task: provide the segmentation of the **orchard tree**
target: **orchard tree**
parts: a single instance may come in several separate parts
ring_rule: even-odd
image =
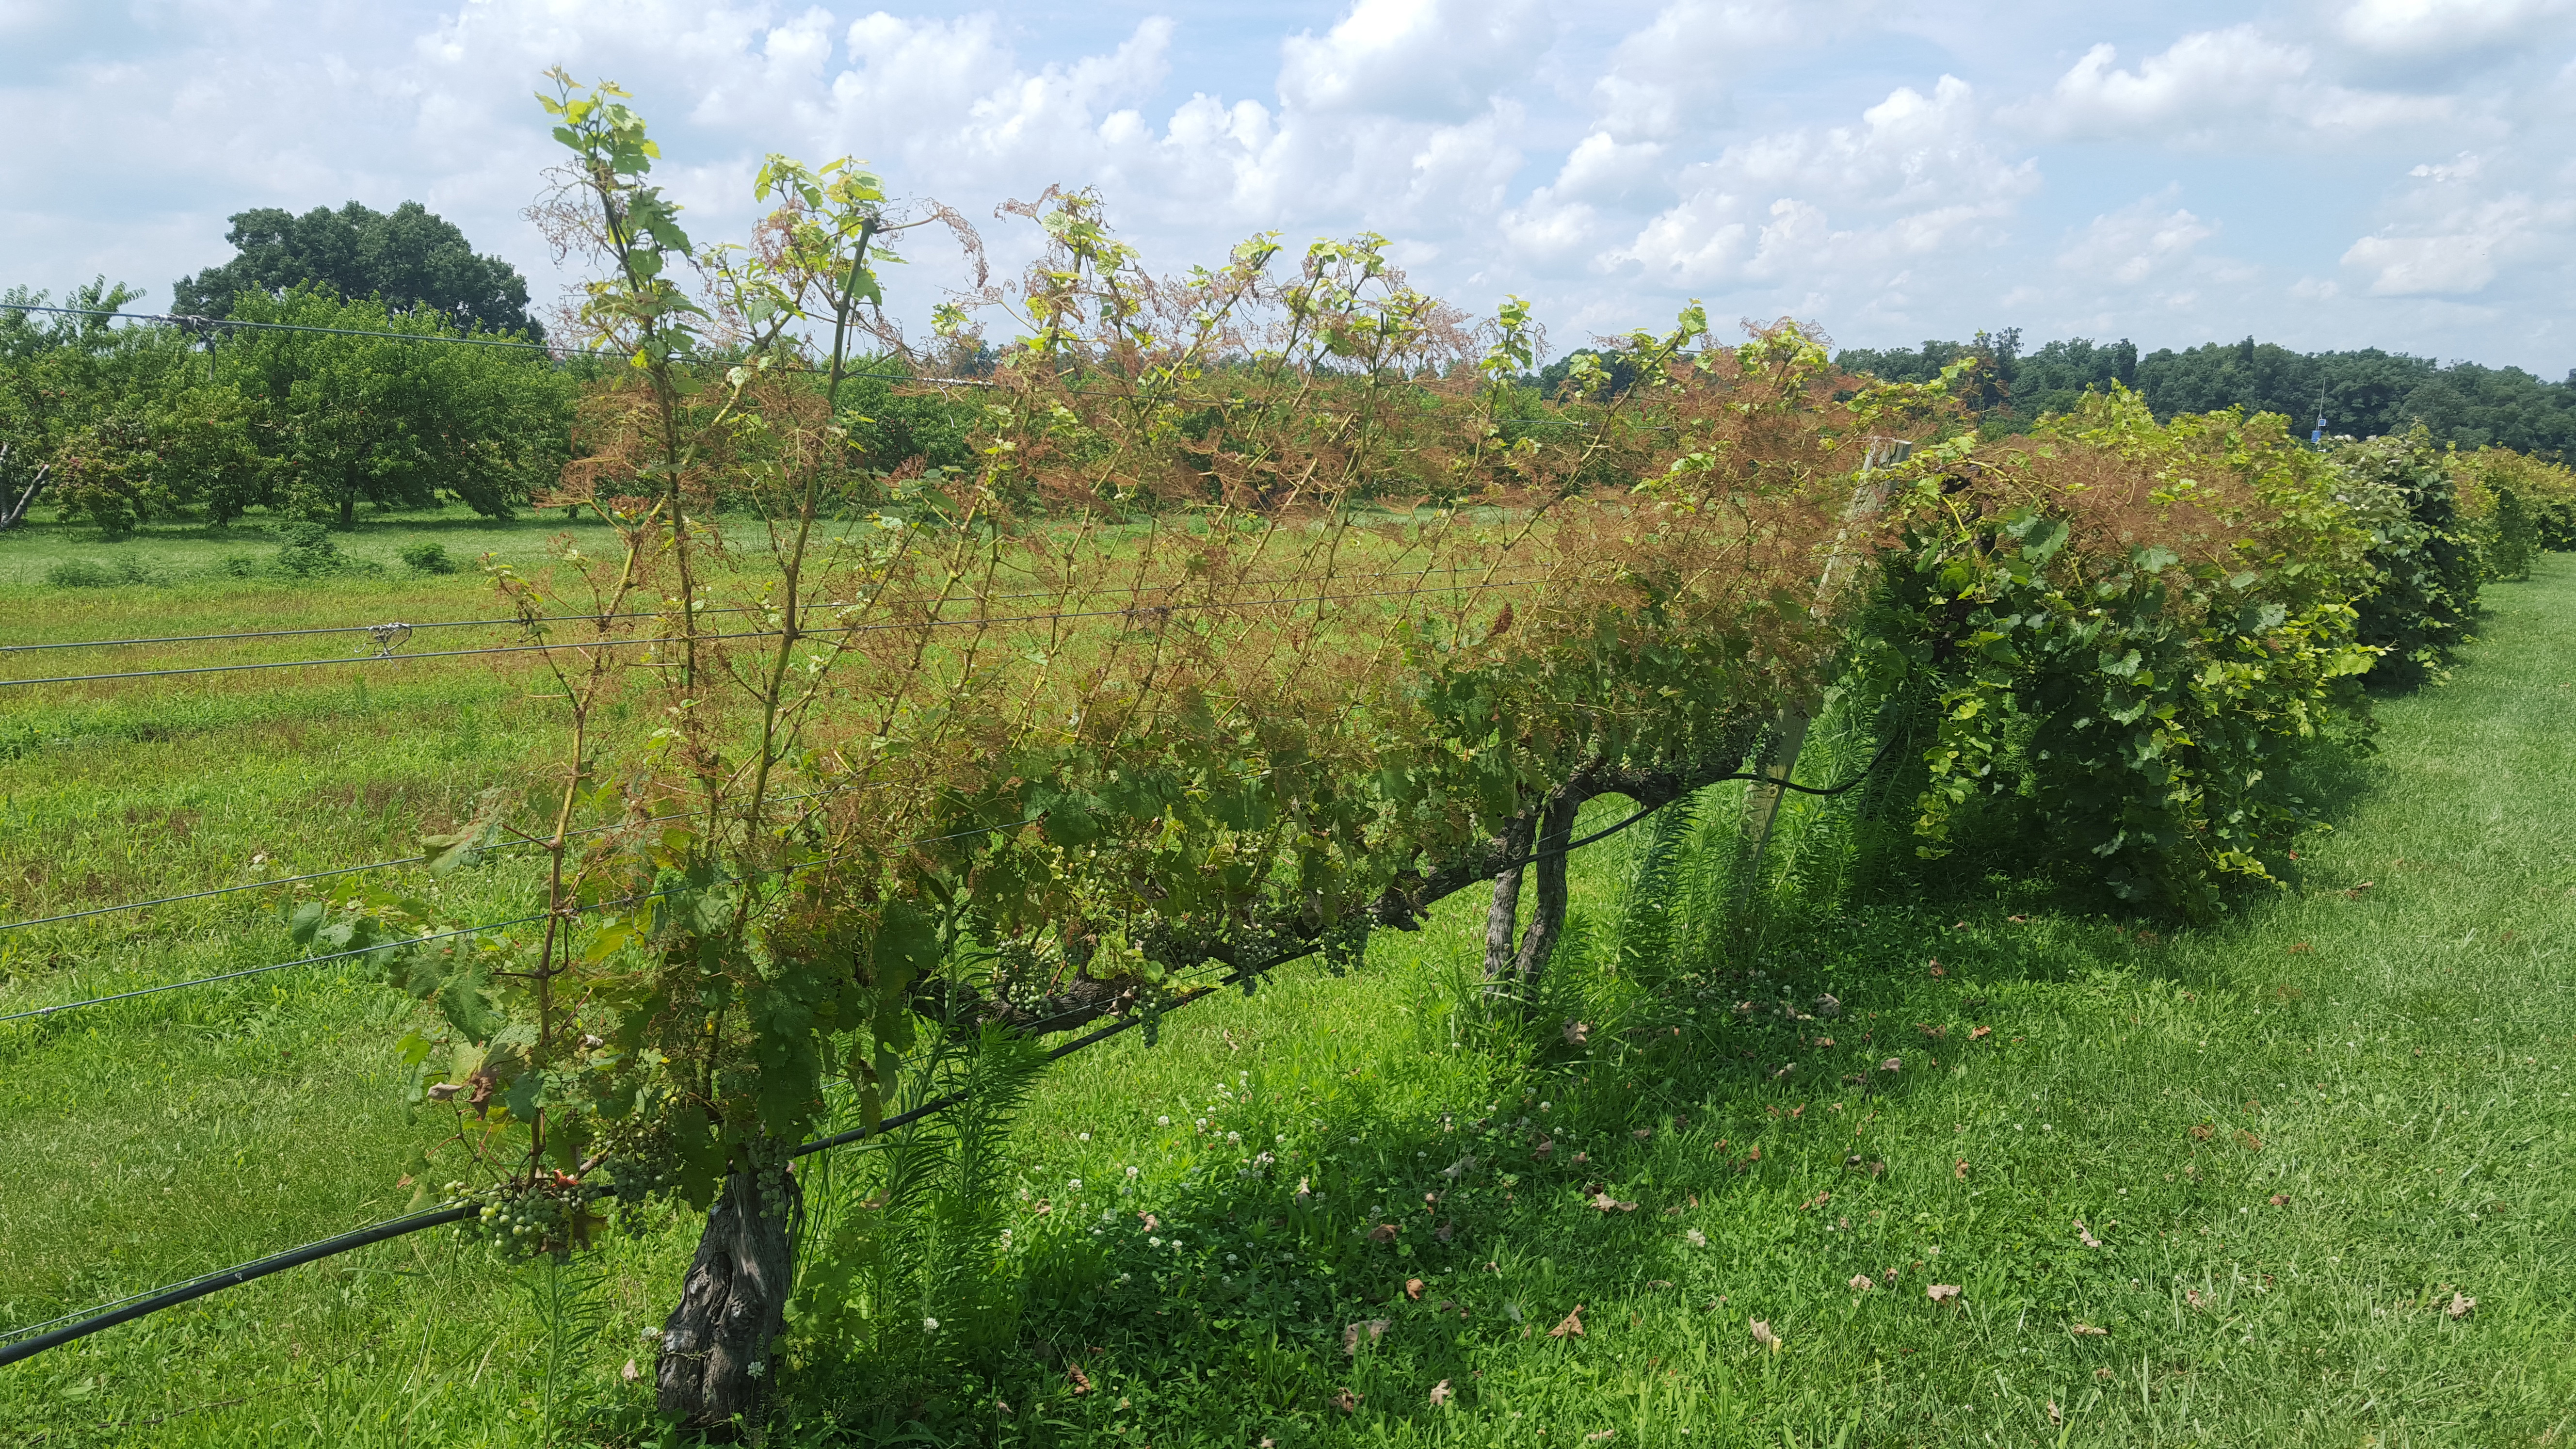
[[[277,299],[300,287],[317,284],[347,298],[377,297],[396,309],[427,308],[460,325],[540,339],[543,331],[529,315],[526,279],[501,257],[477,254],[457,227],[409,200],[387,215],[352,200],[337,211],[320,206],[298,217],[281,208],[258,208],[234,214],[226,240],[237,249],[233,259],[174,283],[174,306],[179,313],[218,317],[233,315],[236,298],[251,292]]]
[[[216,346],[216,377],[248,399],[270,475],[262,501],[277,510],[353,525],[356,505],[427,507],[453,497],[489,517],[505,517],[561,467],[575,382],[544,353],[454,344],[460,334],[431,312],[390,310],[379,300],[342,301],[318,287],[299,287],[282,298],[240,293],[234,313],[241,320],[365,333],[359,336],[250,329],[229,331]]]

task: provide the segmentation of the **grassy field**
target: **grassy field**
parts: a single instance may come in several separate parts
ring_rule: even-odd
[[[1523,1027],[1490,1025],[1471,983],[1482,907],[1456,899],[1419,935],[1380,938],[1352,977],[1301,969],[1059,1066],[1014,1135],[1024,1309],[991,1373],[896,1397],[832,1364],[790,1365],[769,1442],[1196,1446],[1347,1444],[2546,1444],[2576,1431],[2576,1312],[2555,1286],[2576,1263],[2569,931],[2576,923],[2576,565],[2555,556],[2534,583],[2493,588],[2494,617],[2455,684],[2385,705],[2381,754],[2344,778],[2340,829],[2312,844],[2303,888],[2211,929],[2169,930],[2088,914],[2010,880],[1945,900],[1783,916],[1747,974],[1680,957],[1605,968],[1642,830],[1578,859],[1578,913],[1594,948]],[[0,1324],[37,1321],[400,1211],[397,1165],[418,1137],[389,1084],[402,1003],[327,964],[0,1029]],[[560,1442],[651,1442],[643,1395],[618,1373],[667,1308],[696,1231],[676,1220],[599,1255],[597,1335],[552,1347],[535,1295],[568,1285],[432,1233],[294,1271],[0,1371],[0,1444],[526,1444]],[[0,877],[11,918],[405,854],[412,832],[485,784],[542,769],[550,721],[510,670],[422,664],[25,691],[1,700]],[[475,615],[483,584],[404,572],[307,586],[226,577],[89,591],[44,587],[34,539],[0,542],[0,603],[28,621],[6,641],[194,631],[194,621]],[[250,894],[0,935],[0,1012],[289,956],[275,913]],[[498,916],[523,910],[529,879],[503,868],[447,885]],[[502,531],[535,554],[552,523]]]

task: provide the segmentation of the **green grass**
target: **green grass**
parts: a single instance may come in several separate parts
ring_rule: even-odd
[[[2351,775],[2338,830],[2307,847],[2303,888],[2213,928],[2148,935],[2007,881],[1943,902],[1780,917],[1752,975],[1691,955],[1614,976],[1568,968],[1525,1027],[1490,1023],[1472,990],[1481,903],[1456,899],[1419,935],[1381,937],[1352,977],[1304,968],[1059,1066],[1015,1133],[1021,1321],[987,1374],[889,1394],[861,1365],[792,1366],[769,1442],[1203,1446],[1359,1444],[2538,1444],[2576,1432],[2576,1313],[2558,1287],[2576,1267],[2569,929],[2576,924],[2576,563],[2552,556],[2533,583],[2493,588],[2494,617],[2455,683],[2385,705],[2381,753]],[[37,1320],[399,1211],[396,1164],[416,1139],[389,1081],[400,1006],[358,975],[323,967],[1,1028],[0,1322]],[[491,673],[418,670],[366,686],[171,687],[0,702],[0,730],[35,721],[38,742],[0,761],[0,871],[14,912],[244,879],[251,853],[284,848],[302,869],[400,853],[417,818],[544,759],[545,715]],[[544,1336],[512,1269],[434,1233],[281,1275],[0,1371],[0,1443],[513,1444],[540,1442]],[[9,935],[0,1010],[286,955],[274,918],[241,899]],[[604,1329],[561,1378],[577,1440],[647,1440],[642,1398],[617,1375],[670,1303],[695,1227],[675,1220],[602,1253]],[[1601,962],[1642,830],[1578,860],[1578,913]],[[241,595],[280,616],[366,597],[356,585]],[[523,899],[526,879],[498,873],[456,886],[499,914]],[[1775,1010],[1829,991],[1843,1015],[1804,1023]],[[97,607],[148,611],[152,590],[114,590]],[[1581,1303],[1584,1335],[1548,1336]]]
[[[147,592],[186,591],[235,584],[226,561],[241,560],[256,572],[267,569],[280,547],[277,520],[256,514],[225,527],[177,519],[148,524],[113,538],[84,523],[28,521],[0,536],[0,587],[49,588],[48,576],[65,564],[88,564],[109,575],[139,574]],[[438,542],[459,571],[470,576],[476,560],[488,551],[511,563],[527,564],[543,556],[546,538],[559,533],[606,537],[609,530],[594,522],[568,522],[561,510],[524,512],[510,521],[489,520],[456,505],[445,509],[363,510],[353,530],[330,535],[344,554],[379,571],[379,582],[399,584],[422,577],[399,558],[405,545]],[[137,593],[135,581],[64,591],[97,594]]]

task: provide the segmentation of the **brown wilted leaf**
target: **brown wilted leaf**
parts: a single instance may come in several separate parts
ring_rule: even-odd
[[[2186,1305],[2195,1310],[2206,1310],[2210,1305],[2210,1301],[2204,1298],[2196,1288],[2186,1288]]]
[[[1412,1301],[1420,1301],[1425,1287],[1424,1281],[1418,1278],[1412,1278],[1407,1280],[1404,1286],[1405,1297]]]
[[[1941,1040],[1946,1039],[1946,1029],[1944,1025],[1929,1023],[1918,1023],[1918,1031],[1927,1037],[1934,1040]]]
[[[2477,1299],[2454,1292],[2451,1301],[2444,1310],[2447,1317],[2453,1320],[2464,1319],[2472,1313],[2477,1305]]]
[[[2006,918],[2008,922],[2015,924],[2026,924],[2028,920],[2028,916],[2021,914],[2013,914]]]
[[[1847,1286],[1850,1290],[1856,1293],[1864,1293],[1873,1290],[1876,1286],[1875,1280],[1865,1273],[1855,1275],[1848,1281]]]
[[[1579,1337],[1585,1336],[1585,1329],[1580,1316],[1585,1310],[1584,1305],[1578,1304],[1557,1326],[1550,1330],[1548,1336],[1552,1338],[1561,1338],[1570,1336]]]
[[[1641,1142],[1649,1140],[1652,1135],[1652,1128],[1639,1128],[1633,1130],[1631,1134],[1633,1139]]]
[[[427,1092],[428,1099],[437,1102],[444,1102],[455,1096],[462,1088],[462,1084],[454,1083],[439,1083],[431,1086]]]
[[[1371,1229],[1367,1235],[1370,1241],[1383,1245],[1394,1242],[1398,1231],[1394,1224],[1381,1223]]]
[[[1954,1167],[1954,1178],[1962,1180],[1969,1174],[1969,1162],[1963,1158],[1956,1160]]]
[[[2286,948],[2288,954],[2308,954],[2312,952],[2312,946],[2307,942],[2295,942]]]
[[[1033,1209],[1034,1214],[1043,1216],[1051,1214],[1052,1210],[1051,1200],[1041,1198],[1034,1204]]]
[[[2365,881],[2341,892],[2344,896],[2350,899],[2359,899],[2365,893],[2373,888],[2373,882]]]
[[[2188,1135],[2197,1141],[2209,1141],[2214,1135],[2214,1127],[2204,1124],[2191,1127],[2188,1131]]]
[[[2236,1142],[2246,1150],[2258,1152],[2263,1148],[2263,1141],[2251,1131],[2239,1130],[2235,1135]]]
[[[1444,1220],[1434,1228],[1434,1236],[1440,1243],[1447,1244],[1452,1240],[1454,1233],[1454,1227],[1451,1222]]]
[[[1991,1035],[1993,1030],[1991,1026],[1981,1025],[1973,1028],[1971,1034],[1971,1040],[1981,1040]]]
[[[1671,1288],[1674,1284],[1668,1280],[1649,1280],[1645,1285],[1647,1289],[1651,1291]]]
[[[1446,1406],[1454,1396],[1448,1380],[1443,1379],[1432,1388],[1429,1395],[1429,1404],[1436,1408]]]
[[[2107,1336],[2108,1330],[2105,1328],[2080,1322],[2071,1325],[2070,1332],[2078,1336]]]
[[[1068,1365],[1067,1377],[1072,1387],[1072,1392],[1076,1397],[1088,1394],[1094,1389],[1089,1377],[1079,1364]]]
[[[1783,1340],[1775,1333],[1767,1322],[1759,1319],[1749,1321],[1749,1332],[1756,1343],[1775,1353],[1780,1351],[1783,1346]]]
[[[1332,1400],[1333,1405],[1345,1414],[1355,1413],[1363,1397],[1346,1387],[1338,1392]]]
[[[1606,1213],[1617,1211],[1622,1212],[1634,1212],[1638,1206],[1637,1202],[1617,1200],[1604,1190],[1593,1195],[1588,1204],[1597,1210]]]
[[[2064,1423],[2061,1409],[2055,1401],[2051,1399],[2046,1406],[2046,1412],[2051,1426],[2060,1426]]]
[[[1574,1021],[1565,1023],[1562,1029],[1562,1037],[1567,1044],[1578,1046],[1586,1045],[1591,1027],[1589,1023]]]
[[[1956,1302],[1960,1297],[1961,1291],[1959,1285],[1940,1284],[1928,1285],[1926,1290],[1927,1298],[1934,1303]]]
[[[1152,1232],[1159,1228],[1159,1219],[1152,1212],[1141,1212],[1137,1215],[1143,1227],[1147,1232]]]
[[[1820,1036],[1813,1040],[1812,1045],[1818,1048],[1833,1048],[1838,1044],[1834,1038],[1826,1036]]]
[[[621,1378],[627,1385],[633,1385],[641,1381],[642,1374],[635,1360],[630,1358],[623,1367],[621,1371]]]
[[[1928,974],[1934,978],[1942,978],[1946,976],[1946,971],[1936,960],[1928,967]]]
[[[2276,1207],[2287,1206],[2291,1200],[2288,1195],[2275,1193],[2269,1199],[2269,1204]]]
[[[1535,1146],[1532,1153],[1533,1158],[1540,1161],[1544,1161],[1552,1154],[1554,1146],[1552,1139],[1543,1137]]]
[[[1879,1070],[1889,1073],[1895,1073],[1900,1071],[1902,1065],[1901,1058],[1891,1057],[1884,1060],[1880,1065]]]
[[[2085,1248],[2098,1249],[2104,1245],[2094,1236],[2081,1219],[2075,1221],[2074,1226],[2080,1241]]]

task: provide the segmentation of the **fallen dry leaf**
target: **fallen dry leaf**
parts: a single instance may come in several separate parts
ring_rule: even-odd
[[[2263,1147],[2263,1140],[2250,1131],[2240,1130],[2235,1135],[2237,1143],[2246,1150],[2259,1152]]]
[[[1452,1240],[1454,1233],[1454,1227],[1449,1221],[1443,1220],[1434,1230],[1434,1236],[1440,1243],[1447,1244]]]
[[[1971,1040],[1981,1040],[1992,1034],[1993,1027],[1984,1025],[1973,1027],[1971,1034]]]
[[[1429,1403],[1435,1408],[1445,1406],[1454,1396],[1448,1380],[1443,1379],[1432,1388],[1429,1395]]]
[[[1589,1205],[1605,1213],[1616,1211],[1633,1212],[1638,1208],[1637,1202],[1616,1200],[1605,1191],[1596,1193],[1590,1201]]]
[[[1586,1442],[1604,1442],[1615,1438],[1617,1433],[1616,1429],[1606,1429],[1586,1435]]]
[[[2307,941],[2292,943],[2287,949],[2288,954],[2307,954],[2312,952],[2312,946]]]
[[[1893,1073],[1900,1071],[1902,1063],[1900,1058],[1890,1057],[1881,1062],[1879,1069],[1884,1072]]]
[[[1956,1160],[1954,1167],[1954,1178],[1963,1180],[1969,1173],[1969,1163],[1965,1158]]]
[[[1554,1145],[1552,1139],[1542,1138],[1533,1149],[1532,1155],[1534,1159],[1543,1161],[1552,1153]]]
[[[1959,1299],[1961,1291],[1959,1285],[1939,1284],[1928,1285],[1926,1290],[1927,1298],[1935,1303],[1952,1302]]]
[[[635,1360],[630,1358],[623,1367],[621,1371],[621,1378],[627,1384],[632,1385],[640,1381],[642,1375]]]
[[[2060,1406],[2052,1400],[2047,1403],[2046,1410],[2048,1419],[2052,1426],[2059,1426],[2063,1424],[2063,1417]]]
[[[1398,1231],[1395,1225],[1382,1223],[1370,1230],[1367,1236],[1372,1241],[1382,1245],[1393,1242]]]
[[[2080,1241],[2085,1247],[2097,1249],[2103,1246],[2102,1242],[2093,1235],[2082,1220],[2076,1220],[2074,1226]]]
[[[2078,1322],[2071,1326],[2070,1332],[2079,1336],[2107,1336],[2108,1329],[2084,1323]]]
[[[1936,1040],[1946,1039],[1946,1026],[1930,1023],[1918,1023],[1918,1030],[1927,1037]]]
[[[2196,1310],[2202,1310],[2209,1307],[2209,1300],[2205,1299],[2196,1288],[2186,1288],[2186,1302],[2189,1307]]]
[[[1137,1215],[1145,1230],[1151,1232],[1159,1228],[1159,1219],[1152,1212],[1141,1212]],[[1301,1190],[1303,1185],[1301,1179]]]
[[[2208,1125],[2195,1125],[2189,1129],[2188,1135],[2195,1140],[2204,1141],[2210,1140],[2214,1135],[2214,1128]]]
[[[1649,1140],[1652,1134],[1652,1128],[1640,1128],[1633,1130],[1631,1134],[1633,1139],[1641,1142]]]
[[[1072,1386],[1072,1392],[1076,1397],[1092,1392],[1093,1386],[1089,1377],[1079,1364],[1068,1365],[1067,1377]]]
[[[1783,1347],[1783,1341],[1774,1332],[1765,1320],[1749,1320],[1750,1334],[1756,1343],[1776,1353]]]
[[[2007,917],[2008,922],[2016,924],[2023,924],[2028,922],[2028,916],[2021,914],[2014,914]]]
[[[2455,1292],[2445,1311],[2446,1316],[2454,1320],[2464,1319],[2472,1313],[2477,1305],[2477,1299]]]
[[[1866,1274],[1856,1274],[1848,1282],[1847,1287],[1854,1292],[1864,1292],[1871,1291],[1876,1286],[1875,1280]]]
[[[1670,1288],[1674,1285],[1668,1280],[1649,1280],[1645,1286],[1650,1290],[1658,1290]]]
[[[2276,1207],[2287,1206],[2291,1200],[2288,1195],[2275,1193],[2269,1199],[2269,1204]]]
[[[1331,1402],[1345,1414],[1355,1413],[1363,1396],[1356,1394],[1346,1386],[1338,1392]]]
[[[1409,1300],[1418,1302],[1422,1297],[1425,1285],[1423,1280],[1416,1278],[1406,1280],[1404,1288],[1405,1295]]]
[[[1579,1046],[1587,1044],[1591,1024],[1577,1021],[1566,1023],[1561,1031],[1566,1044]]]
[[[1553,1338],[1561,1338],[1569,1336],[1580,1337],[1585,1336],[1585,1329],[1580,1316],[1585,1310],[1583,1305],[1578,1304],[1557,1326],[1549,1331],[1549,1336]]]

